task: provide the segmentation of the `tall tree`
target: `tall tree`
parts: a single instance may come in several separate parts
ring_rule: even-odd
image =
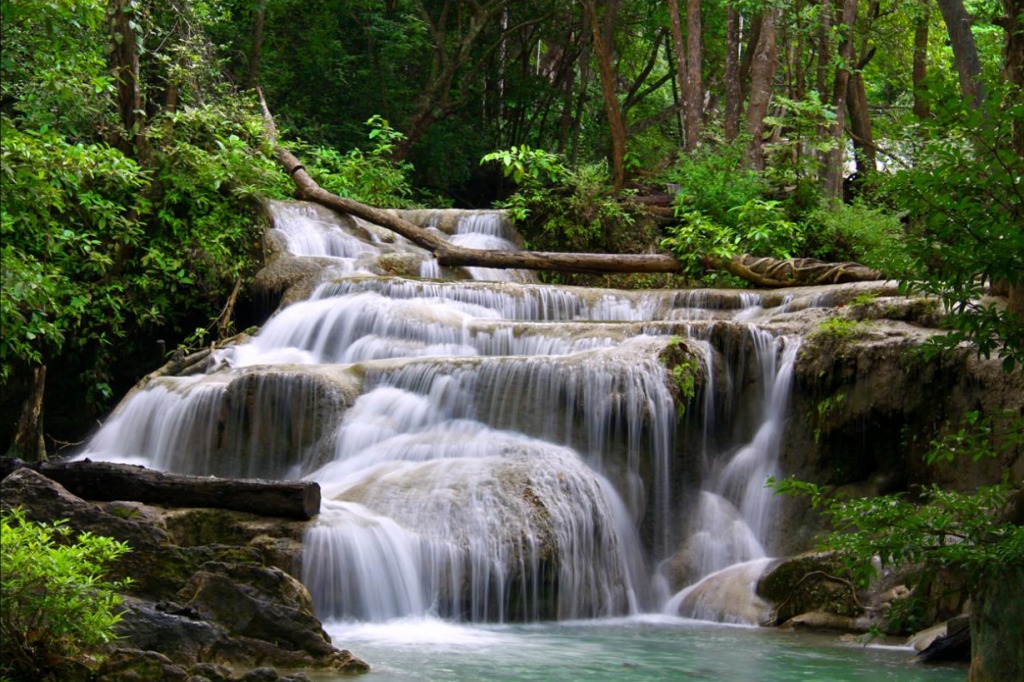
[[[696,149],[700,139],[704,97],[701,71],[703,62],[701,36],[702,29],[701,16],[701,0],[687,0],[687,59],[686,63],[687,79],[687,89],[684,94],[686,121],[686,149],[689,153]]]
[[[429,75],[405,128],[405,139],[395,147],[395,158],[403,159],[437,119],[442,118],[466,104],[466,99],[453,91],[456,78],[465,67],[475,60],[469,75],[463,75],[467,85],[472,81],[472,76],[483,64],[483,56],[473,52],[487,28],[497,25],[496,19],[507,5],[509,0],[492,0],[482,3],[461,3],[454,0],[445,0],[437,11],[432,13],[425,2],[418,0],[416,4],[417,11],[431,37],[432,54]],[[486,52],[496,49],[502,44],[499,37]]]
[[[845,114],[850,73],[853,68],[852,64],[854,44],[853,29],[857,14],[857,0],[843,0],[840,28],[842,32],[842,40],[839,51],[839,64],[836,69],[831,100],[835,116],[830,132],[835,141],[826,156],[825,185],[826,197],[837,198],[841,197],[844,162],[844,150]]]
[[[617,81],[613,61],[615,19],[617,8],[617,0],[603,0],[604,10],[599,16],[595,0],[583,0],[582,8],[590,27],[595,57],[597,61],[604,106],[604,111],[610,135],[613,178],[614,187],[617,192],[625,185],[626,174],[625,170],[626,126],[619,106],[617,90]]]
[[[773,90],[773,83],[778,64],[777,55],[777,23],[779,10],[770,6],[763,11],[759,21],[758,38],[756,46],[753,51],[750,72],[750,92],[746,120],[747,131],[751,138],[747,153],[748,161],[753,168],[760,170],[764,168],[764,152],[763,139],[765,127],[765,120]]]
[[[138,158],[142,156],[144,140],[143,131],[145,113],[143,103],[138,44],[141,40],[137,33],[140,7],[138,0],[110,0],[107,11],[110,21],[110,61],[117,89],[117,99],[120,129],[115,131],[113,145],[130,157]]]
[[[929,117],[929,106],[925,94],[926,85],[925,80],[927,75],[930,3],[924,2],[922,9],[922,14],[916,18],[915,23],[913,51],[912,81],[913,87],[913,113],[918,119],[923,120]]]
[[[961,0],[936,0],[947,28],[956,68],[959,76],[961,92],[964,99],[972,102],[977,106],[983,97],[983,89],[978,79],[981,72],[980,60],[971,29],[972,21]]]
[[[725,74],[724,78],[725,82],[724,131],[727,140],[734,140],[739,132],[739,124],[742,105],[742,90],[740,74],[740,30],[741,18],[739,10],[730,2],[726,7]]]
[[[671,30],[673,51],[675,58],[678,89],[682,100],[686,103],[689,90],[687,60],[682,30],[679,5],[677,0],[667,0]],[[688,117],[683,123],[684,139],[689,141],[688,126],[689,128]],[[688,111],[685,103],[682,110]]]

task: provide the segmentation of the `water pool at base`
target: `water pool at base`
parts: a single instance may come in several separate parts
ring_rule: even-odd
[[[870,646],[840,641],[837,636],[756,628],[725,626],[669,617],[645,616],[636,618],[504,626],[459,625],[433,620],[408,620],[377,624],[328,623],[327,628],[337,646],[349,649],[372,666],[365,682],[560,681],[598,681],[793,682],[963,682],[967,677],[965,668],[928,666],[912,663],[913,651],[903,647]]]

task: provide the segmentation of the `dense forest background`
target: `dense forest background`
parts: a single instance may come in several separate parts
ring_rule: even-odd
[[[387,0],[3,0],[0,117],[2,137],[2,307],[0,448],[26,453],[58,450],[77,438],[138,378],[173,354],[260,322],[260,307],[243,293],[261,258],[262,198],[287,198],[294,189],[270,149],[255,90],[262,89],[286,145],[326,189],[378,206],[507,206],[534,249],[613,252],[665,250],[680,259],[677,278],[632,280],[630,285],[742,285],[709,265],[738,253],[860,261],[951,304],[949,344],[967,340],[1014,371],[1021,363],[1024,196],[1024,4],[1019,0],[603,0]],[[1009,297],[1009,307],[977,302],[988,285]]]

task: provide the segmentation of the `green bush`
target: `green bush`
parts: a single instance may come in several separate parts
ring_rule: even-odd
[[[898,277],[905,274],[910,263],[903,240],[903,227],[897,215],[883,208],[871,208],[860,202],[850,204],[833,202],[822,205],[807,217],[808,253],[818,259],[835,262],[852,261],[880,270],[891,277]]]
[[[800,254],[803,242],[803,228],[798,224],[788,220],[778,201],[753,198],[730,210],[728,222],[717,222],[698,210],[681,214],[681,224],[668,228],[669,236],[660,242],[662,247],[670,250],[685,265],[688,274],[709,284],[719,282],[724,273],[707,269],[722,261],[726,261],[737,255],[746,254],[784,259]]]
[[[370,129],[368,137],[374,144],[368,151],[353,149],[344,154],[334,149],[323,147],[312,147],[301,152],[310,173],[324,189],[342,197],[348,198],[378,207],[391,208],[408,207],[412,205],[412,188],[407,177],[413,168],[408,162],[395,162],[391,157],[395,145],[405,137],[402,133],[391,128],[387,120],[376,114],[365,123]]]
[[[60,678],[61,673],[78,665],[93,663],[99,658],[102,645],[114,639],[114,627],[120,620],[118,591],[125,583],[104,578],[106,566],[129,550],[128,545],[106,537],[82,533],[73,538],[71,529],[60,521],[48,524],[29,521],[21,510],[15,509],[0,516],[2,527],[0,562],[2,569],[0,612],[0,631],[3,643],[2,674],[15,680],[38,680],[50,675]]]
[[[665,174],[665,181],[679,185],[680,189],[674,201],[677,216],[699,211],[713,222],[724,225],[735,225],[735,216],[729,212],[753,200],[763,198],[767,187],[760,174],[744,167],[745,142],[737,141],[732,144],[700,149],[689,155],[680,156],[677,164]]]

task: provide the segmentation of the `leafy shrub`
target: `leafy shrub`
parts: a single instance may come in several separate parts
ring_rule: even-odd
[[[29,521],[21,510],[16,509],[1,515],[2,535],[0,539],[2,570],[0,624],[4,653],[0,667],[4,675],[21,680],[37,680],[79,664],[87,663],[97,658],[101,646],[114,638],[113,628],[120,620],[118,590],[124,585],[124,581],[112,581],[104,578],[105,567],[130,549],[127,545],[106,537],[83,533],[72,539],[72,530],[61,521],[48,524]]]
[[[116,150],[100,144],[71,144],[54,131],[36,132],[20,130],[5,117],[1,121],[0,171],[4,185],[0,219],[3,283],[0,300],[4,331],[0,345],[0,381],[5,381],[16,366],[39,364],[71,344],[76,352],[84,352],[87,343],[108,345],[124,334],[129,319],[143,316],[149,309],[148,297],[140,301],[125,295],[123,282],[111,281],[111,273],[124,266],[126,250],[144,246],[145,229],[138,219],[138,196],[149,182],[137,164]]]
[[[28,367],[72,355],[89,376],[83,379],[89,404],[100,405],[112,395],[112,370],[132,349],[121,346],[115,359],[113,347],[129,337],[160,329],[161,333],[180,334],[184,328],[209,319],[210,301],[225,300],[237,279],[251,275],[260,256],[261,232],[258,197],[287,196],[288,180],[264,149],[261,120],[239,101],[234,109],[214,106],[192,107],[159,116],[148,129],[148,169],[106,144],[75,142],[54,130],[31,131],[3,116],[0,166],[5,194],[0,213],[3,277],[0,306],[5,326],[0,348],[0,382]]]
[[[682,215],[699,212],[715,223],[731,226],[735,221],[730,212],[736,207],[745,205],[751,200],[763,198],[766,186],[760,175],[754,171],[744,168],[745,144],[738,141],[731,144],[710,148],[702,148],[689,155],[680,156],[676,165],[665,174],[666,181],[678,185],[680,189],[674,200],[676,215]]]
[[[988,282],[1001,282],[1024,288],[1024,184],[1024,160],[1015,149],[1015,137],[1024,125],[1024,109],[1019,88],[1007,88],[995,83],[986,84],[988,95],[977,109],[961,99],[957,91],[935,84],[931,118],[921,125],[922,138],[909,151],[913,164],[889,177],[885,189],[890,200],[907,213],[907,250],[912,265],[900,279],[903,290],[937,295],[949,312],[950,334],[934,338],[935,350],[952,349],[965,340],[973,345],[984,358],[996,353],[1007,372],[1024,363],[1024,324],[1019,314],[983,299],[984,288]]]
[[[923,488],[915,499],[908,494],[893,494],[867,498],[847,498],[815,484],[790,478],[783,480],[769,479],[767,485],[779,493],[807,498],[832,528],[819,542],[819,549],[836,553],[849,577],[859,586],[866,587],[877,574],[876,556],[883,567],[919,567],[918,578],[924,583],[939,569],[951,569],[963,575],[969,591],[1008,568],[1024,565],[1024,528],[1007,519],[1015,488],[1019,489],[1020,481],[980,487],[970,492],[947,491],[935,485]],[[956,431],[953,423],[946,424],[947,435],[933,440],[924,458],[928,464],[999,457],[1024,442],[1024,419],[1010,412],[985,415],[969,411]],[[889,614],[890,627],[905,628],[916,614],[899,609]],[[911,601],[905,606],[913,610],[920,605]]]
[[[897,215],[883,208],[871,208],[858,201],[851,204],[837,202],[825,203],[807,217],[808,253],[816,258],[832,262],[853,261],[881,271],[892,277],[898,277],[907,272],[909,260],[903,240],[903,227]]]
[[[407,177],[413,166],[404,162],[395,162],[391,157],[395,145],[405,137],[402,133],[391,128],[387,120],[376,114],[365,123],[370,129],[368,137],[375,144],[367,151],[353,149],[344,154],[334,149],[323,147],[312,147],[303,151],[302,155],[311,174],[323,188],[337,195],[379,207],[406,207],[412,204],[412,188]]]
[[[513,145],[510,149],[490,153],[481,158],[480,164],[497,161],[502,165],[503,174],[519,185],[525,182],[538,183],[547,182],[556,183],[564,179],[568,172],[557,155],[542,149],[534,149],[525,144],[520,146]]]
[[[802,247],[803,233],[801,226],[787,219],[778,201],[754,198],[730,210],[728,223],[716,222],[698,210],[681,214],[682,223],[668,228],[670,236],[661,241],[661,246],[670,250],[686,266],[686,270],[692,277],[702,278],[709,283],[719,280],[722,276],[717,270],[708,271],[717,262],[730,259],[736,255],[747,254],[785,259],[797,254]]]

